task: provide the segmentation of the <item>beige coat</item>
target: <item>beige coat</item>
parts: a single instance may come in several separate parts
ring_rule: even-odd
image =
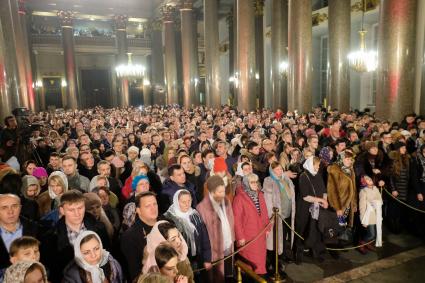
[[[381,201],[382,203],[382,198],[381,194],[379,190],[375,185],[373,188],[364,188],[360,190],[359,197],[359,205],[360,219],[363,219],[367,207],[367,203],[371,203],[374,201]],[[376,214],[375,210],[371,210],[370,214],[369,215],[369,222],[368,220],[369,225],[375,225],[376,223]]]

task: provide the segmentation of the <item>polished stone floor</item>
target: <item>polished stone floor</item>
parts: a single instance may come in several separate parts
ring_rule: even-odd
[[[378,282],[425,282],[425,246],[422,241],[418,238],[405,233],[397,235],[391,234],[384,232],[383,242],[383,247],[379,248],[377,252],[370,252],[365,255],[360,254],[357,250],[352,250],[345,252],[340,252],[340,259],[334,259],[330,255],[326,255],[325,261],[321,263],[316,262],[310,257],[304,257],[304,262],[300,266],[293,263],[286,265],[286,271],[288,275],[286,282],[369,282],[377,283]]]

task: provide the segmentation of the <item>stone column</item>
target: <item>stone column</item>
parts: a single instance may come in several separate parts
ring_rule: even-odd
[[[164,88],[164,63],[163,52],[162,29],[162,19],[155,19],[150,23],[151,47],[151,72],[152,76],[151,85],[153,89],[153,103],[155,104],[164,105],[166,102],[163,92],[159,92],[158,90]]]
[[[177,75],[176,52],[176,43],[174,23],[175,6],[167,4],[161,7],[161,11],[163,16],[164,44],[165,76],[166,80],[167,96],[166,104],[174,104],[178,103],[178,86]]]
[[[214,0],[204,0],[204,33],[205,55],[206,77],[206,106],[211,107],[218,108],[221,104],[220,81],[221,78],[220,73],[220,65],[219,42],[218,19],[218,1]]]
[[[142,84],[143,84],[143,103],[145,106],[150,105],[152,105],[152,90],[151,86],[152,76],[152,67],[151,69],[152,63],[151,65],[152,59],[152,55],[147,55],[146,58],[146,66]]]
[[[6,56],[6,49],[4,37],[2,29],[2,24],[0,21],[0,118],[2,122],[5,117],[10,116],[12,109],[12,100],[11,96],[13,94],[9,91],[7,77],[5,62]]]
[[[59,11],[57,14],[59,18],[62,29],[62,39],[64,58],[65,73],[66,83],[66,90],[67,104],[62,106],[65,108],[74,109],[78,109],[78,103],[77,99],[78,95],[78,88],[76,71],[76,67],[74,47],[73,25],[73,21],[72,19],[73,15],[71,11]]]
[[[198,77],[197,66],[197,52],[195,49],[195,42],[197,39],[193,30],[194,29],[193,12],[193,0],[184,0],[181,4],[180,11],[181,17],[182,57],[183,65],[182,63],[183,71],[183,106],[187,109],[195,105],[199,105],[199,99],[196,90],[195,85],[197,81]]]
[[[256,103],[255,84],[256,80],[255,75],[255,38],[253,35],[255,31],[255,23],[254,6],[252,1],[241,0],[237,0],[237,24],[238,28],[237,37],[237,73],[238,71],[237,82],[238,85],[237,89],[238,109],[241,110],[252,111],[256,109]]]
[[[117,57],[117,66],[122,64],[126,65],[128,62],[128,44],[127,40],[126,27],[128,19],[127,15],[115,15],[114,20],[116,37]],[[121,107],[127,107],[130,105],[129,90],[129,82],[127,78],[119,78],[118,82],[120,90],[119,94],[120,96],[119,102]]]
[[[19,3],[19,12],[18,10],[22,39],[22,59],[24,63],[24,69],[26,85],[28,100],[28,105],[30,110],[35,111],[35,92],[33,86],[33,80],[31,64],[31,60],[30,56],[32,51],[30,47],[27,29],[27,11],[25,7],[25,0],[19,0],[18,5]]]
[[[288,109],[287,88],[287,76],[282,75],[280,69],[282,62],[288,62],[288,49],[287,51],[288,43],[288,0],[273,0],[272,5],[272,19],[271,28],[272,32],[271,36],[272,60],[272,108],[281,108],[285,113]]]
[[[336,108],[341,112],[347,112],[350,110],[349,77],[349,65],[347,57],[350,49],[351,11],[351,5],[350,1],[329,0],[329,18],[328,22],[329,34],[329,64],[328,101],[332,108]]]
[[[9,92],[11,93],[12,103],[12,109],[18,107],[29,107],[28,90],[26,82],[25,69],[24,54],[26,50],[24,49],[22,29],[19,21],[18,6],[18,2],[15,0],[4,0],[0,2],[0,17],[5,43],[5,54],[7,54],[5,62]]]
[[[418,1],[417,18],[416,43],[416,58],[415,91],[415,113],[425,115],[425,69],[424,71],[425,63],[424,50],[425,30],[425,1]]]
[[[229,75],[234,78],[235,68],[234,69],[235,53],[235,47],[234,26],[234,13],[233,9],[231,9],[226,18],[228,26],[229,34]],[[234,80],[233,80],[229,82],[230,102],[232,106],[234,103],[235,97],[235,93]]]
[[[297,110],[301,113],[306,113],[310,111],[312,106],[312,57],[312,21],[311,17],[312,13],[312,9],[311,0],[289,0],[289,10],[288,43],[289,70],[288,75],[288,109],[292,111]]]
[[[382,0],[380,6],[379,18],[378,57],[378,75],[376,105],[376,115],[380,118],[388,119],[392,122],[400,122],[404,115],[413,112],[414,108],[415,66],[415,50],[416,20],[418,1],[414,0]]]
[[[254,4],[255,10],[255,44],[256,44],[255,48],[256,70],[256,74],[258,74],[258,78],[256,79],[257,87],[257,91],[258,105],[260,109],[264,107],[265,93],[265,87],[264,64],[264,25],[263,21],[264,15],[264,8],[265,0],[255,0]]]

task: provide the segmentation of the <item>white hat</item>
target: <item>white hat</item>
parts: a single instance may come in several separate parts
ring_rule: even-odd
[[[127,153],[130,152],[137,152],[138,155],[139,153],[139,148],[135,146],[130,146],[127,151]]]

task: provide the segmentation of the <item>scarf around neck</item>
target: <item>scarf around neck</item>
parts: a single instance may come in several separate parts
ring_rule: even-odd
[[[225,203],[225,199],[224,199],[219,203],[215,201],[211,194],[211,193],[208,194],[209,198],[214,210],[218,216],[220,220],[223,240],[223,251],[225,252],[225,256],[231,252],[232,244],[233,244],[232,235],[230,224],[227,216]]]
[[[74,243],[74,247],[75,261],[79,267],[86,271],[90,273],[90,276],[93,283],[103,283],[105,279],[105,275],[103,270],[101,267],[105,265],[109,262],[109,252],[103,249],[103,246],[100,238],[95,232],[91,231],[84,231],[78,236]],[[81,241],[86,237],[90,235],[94,235],[98,241],[100,246],[101,253],[101,258],[99,262],[95,265],[90,264],[85,261],[81,252]]]
[[[260,208],[259,200],[258,196],[258,192],[251,189],[248,178],[247,177],[243,177],[243,189],[249,197],[253,202],[259,214],[261,213]]]

